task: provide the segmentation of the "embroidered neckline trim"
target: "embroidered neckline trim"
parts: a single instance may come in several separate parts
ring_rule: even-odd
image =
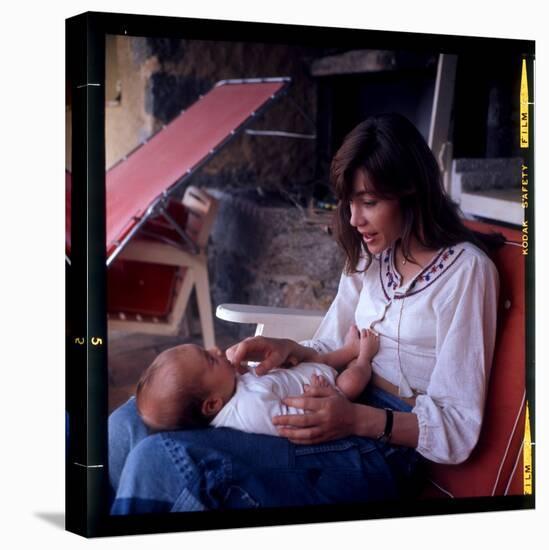
[[[455,246],[451,246],[442,249],[428,265],[419,273],[414,278],[408,287],[407,291],[398,297],[395,292],[398,288],[401,277],[396,271],[394,264],[393,246],[383,252],[380,264],[380,280],[386,299],[390,299],[389,293],[392,293],[395,299],[399,299],[416,294],[431,285],[444,272],[454,263],[464,250],[457,251]]]

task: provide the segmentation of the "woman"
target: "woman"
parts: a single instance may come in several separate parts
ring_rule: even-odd
[[[313,340],[303,343],[324,352],[340,346],[350,325],[374,329],[380,336],[380,348],[372,363],[374,374],[370,385],[358,403],[352,403],[330,388],[315,388],[308,395],[286,399],[288,405],[304,409],[305,415],[275,417],[281,438],[265,438],[232,432],[187,432],[144,438],[130,403],[111,417],[111,444],[115,450],[111,463],[112,484],[118,491],[113,513],[153,511],[142,503],[162,494],[162,511],[246,506],[307,504],[396,498],[408,493],[423,460],[454,465],[467,459],[479,436],[495,339],[498,281],[496,268],[486,254],[487,246],[498,244],[498,238],[477,235],[466,228],[442,188],[437,163],[419,132],[404,117],[392,114],[369,118],[349,134],[332,162],[331,177],[338,203],[336,234],[347,258],[337,295]],[[236,364],[245,359],[262,361],[259,373],[289,362],[298,344],[289,340],[251,338],[228,350],[227,355]],[[161,482],[150,480],[152,470],[164,473]],[[142,440],[126,457],[132,438]]]

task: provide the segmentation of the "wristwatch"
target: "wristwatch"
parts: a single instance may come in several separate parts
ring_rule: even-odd
[[[377,441],[385,445],[390,441],[392,433],[393,421],[393,412],[390,408],[385,408],[386,414],[386,421],[383,433],[377,437]]]

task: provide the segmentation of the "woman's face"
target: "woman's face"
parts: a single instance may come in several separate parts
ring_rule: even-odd
[[[361,170],[357,170],[353,180],[353,191],[350,203],[351,216],[350,223],[361,235],[364,243],[371,254],[378,254],[393,244],[402,235],[402,216],[398,199],[381,199],[374,192],[374,187],[366,173]]]

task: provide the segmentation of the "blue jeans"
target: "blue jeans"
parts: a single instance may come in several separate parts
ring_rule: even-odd
[[[414,495],[420,483],[423,459],[414,449],[392,445],[384,445],[370,438],[351,437],[316,445],[294,445],[284,438],[246,433],[226,428],[167,432],[150,435],[138,416],[135,407],[133,397],[109,417],[109,472],[113,498],[111,514],[160,513],[216,509],[308,505],[332,503],[366,502],[402,498]],[[377,407],[409,412],[411,408],[395,396],[373,387],[366,390],[361,401]]]

